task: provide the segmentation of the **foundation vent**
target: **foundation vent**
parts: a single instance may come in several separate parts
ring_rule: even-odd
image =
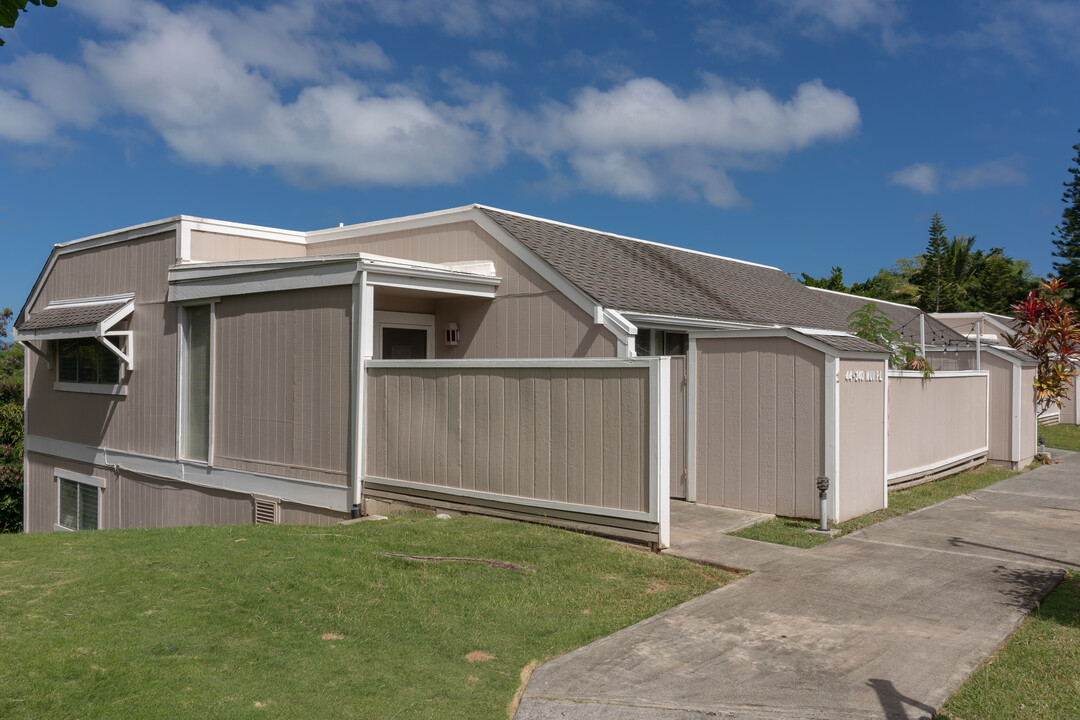
[[[254,524],[277,524],[280,522],[279,499],[273,498],[254,496]]]

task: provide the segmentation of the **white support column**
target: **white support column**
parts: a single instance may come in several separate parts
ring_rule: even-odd
[[[924,359],[926,354],[925,335],[925,313],[920,312],[919,319],[920,341],[920,354]]]
[[[366,459],[366,361],[372,357],[374,338],[374,288],[368,284],[367,271],[362,271],[352,289],[351,387],[350,410],[351,426],[353,430],[352,455],[350,465],[350,510],[361,506],[363,495],[363,482]]]
[[[889,399],[889,385],[890,383],[888,361],[883,362],[883,387],[884,401],[883,410],[884,414],[883,425],[883,474],[882,478],[883,486],[883,508],[888,508],[889,502],[888,479],[889,440],[890,424]]]
[[[652,385],[650,393],[650,434],[652,453],[650,472],[650,495],[655,492],[655,496],[650,498],[653,502],[652,507],[656,508],[659,531],[658,545],[662,549],[670,546],[670,372],[670,357],[657,357],[650,365],[655,369],[649,374]]]
[[[1022,366],[1018,363],[1013,363],[1011,377],[1012,384],[1011,391],[1011,422],[1010,433],[1011,437],[1009,462],[1017,463],[1021,460],[1022,412],[1021,406],[1022,400],[1021,386],[1022,382]]]
[[[839,515],[840,475],[840,465],[839,430],[840,425],[839,410],[839,395],[840,391],[839,378],[839,358],[831,355],[825,355],[825,427],[824,470],[826,476],[830,479],[828,505],[830,509],[830,521],[836,522]],[[807,483],[815,480],[807,478]]]
[[[687,393],[687,410],[686,435],[687,459],[687,478],[686,485],[687,501],[696,503],[696,451],[697,429],[696,423],[697,411],[696,395],[697,391],[697,362],[696,337],[691,334],[688,341],[687,360],[687,376],[688,380]]]

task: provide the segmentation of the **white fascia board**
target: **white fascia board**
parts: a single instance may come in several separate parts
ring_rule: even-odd
[[[595,316],[595,312],[600,303],[563,275],[520,241],[507,232],[493,220],[473,205],[461,218],[475,221],[477,225],[510,251],[545,280],[591,316]]]
[[[35,282],[21,312],[25,313],[36,301],[44,284],[45,280],[50,274],[58,258],[62,255],[112,244],[131,241],[171,231],[178,232],[181,216],[147,223],[54,245],[47,262]]]
[[[1029,360],[1025,360],[1017,357],[994,346],[984,346],[981,348],[982,352],[988,353],[995,357],[1005,360],[1015,366],[1024,367],[1034,367],[1038,365],[1037,361],[1033,359]]]
[[[348,486],[207,466],[200,464],[112,450],[31,435],[27,435],[25,442],[26,451],[136,474],[144,475],[168,481],[244,494],[256,494],[277,497],[284,501],[315,507],[347,512]]]
[[[495,212],[541,222],[552,225],[599,234],[643,244],[671,249],[696,255],[719,259],[745,265],[779,271],[776,267],[702,251],[614,233],[525,214],[484,205],[477,204],[470,207],[489,209]]]
[[[388,232],[427,228],[444,224],[472,219],[477,212],[475,204],[460,207],[394,218],[377,220],[345,226],[305,232],[306,244],[315,245],[321,242],[361,237]]]
[[[484,274],[474,274],[427,264],[414,264],[371,259],[353,254],[300,260],[253,262],[175,267],[169,271],[169,302],[180,302],[198,298],[354,284],[362,271],[369,271],[369,284],[477,297],[493,297],[502,278]]]
[[[888,356],[888,353],[851,353],[843,352],[825,343],[802,334],[788,327],[775,326],[756,329],[752,329],[728,331],[705,331],[691,332],[691,337],[695,339],[729,339],[775,337],[787,338],[823,353],[828,357],[850,359],[857,359],[864,356],[869,359],[878,359]]]
[[[622,310],[618,312],[626,319],[640,328],[644,328],[668,330],[737,330],[775,327],[774,325],[766,324],[743,323],[682,316],[668,315]]]
[[[303,268],[301,272],[295,269],[206,278],[197,280],[169,281],[168,302],[183,302],[198,299],[267,292],[273,292],[352,284],[357,278],[357,266],[354,262]]]
[[[637,328],[616,311],[601,307],[601,324],[615,336],[617,343],[617,356],[622,357],[632,357],[636,355],[635,340],[637,333]]]
[[[439,368],[484,369],[504,368],[508,369],[523,368],[623,368],[627,367],[648,368],[657,358],[620,358],[598,357],[594,358],[485,359],[392,360],[369,360],[365,363],[367,368],[428,369]]]
[[[189,242],[191,230],[220,234],[254,238],[294,244],[306,244],[307,233],[263,226],[188,216],[180,216],[182,235],[186,234]]]
[[[100,322],[77,325],[60,326],[26,331],[13,330],[12,339],[18,342],[90,338],[101,338],[108,334],[115,325],[134,312],[134,294],[127,294],[107,301],[97,302],[73,301],[55,302],[48,305],[46,309],[65,306],[104,304],[128,298],[132,298],[123,306]]]

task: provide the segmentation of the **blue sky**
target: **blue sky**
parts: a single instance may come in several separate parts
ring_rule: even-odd
[[[57,9],[33,8],[0,35],[0,248],[4,249],[0,304],[19,308],[54,243],[180,214],[306,230],[454,207],[474,202],[819,275],[838,263],[851,283],[924,249],[930,215],[939,210],[951,234],[975,234],[978,248],[1002,247],[1041,274],[1050,271],[1052,228],[1060,220],[1062,183],[1080,135],[1080,3],[1067,0],[904,2],[897,0],[805,0],[621,2],[602,0],[304,0],[280,3],[158,3],[145,0],[61,0]]]

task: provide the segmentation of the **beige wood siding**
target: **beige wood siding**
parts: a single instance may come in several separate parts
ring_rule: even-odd
[[[250,495],[197,487],[158,479],[45,455],[29,453],[27,465],[27,532],[52,531],[57,509],[57,484],[53,476],[57,468],[105,480],[106,486],[100,496],[101,529],[203,525],[251,524],[253,520],[253,503]]]
[[[889,382],[889,474],[897,483],[905,478],[926,473],[928,468],[946,466],[987,447],[987,376],[957,377],[942,376],[924,380],[918,377],[892,377]]]
[[[687,413],[688,394],[687,389],[687,362],[685,356],[673,356],[670,361],[670,434],[671,438],[670,461],[670,497],[684,499],[687,491]]]
[[[307,254],[305,245],[301,243],[291,243],[244,236],[191,230],[190,260],[213,262],[278,258],[302,257]]]
[[[982,367],[990,373],[990,428],[988,460],[1001,462],[1013,462],[1012,439],[1012,362],[985,353],[982,358]]]
[[[885,482],[885,386],[887,379],[887,367],[885,361],[855,360],[839,360],[839,456],[838,481],[840,490],[838,520],[843,521],[884,507]]]
[[[1079,425],[1077,415],[1077,400],[1076,396],[1077,390],[1075,378],[1069,383],[1069,396],[1064,402],[1060,409],[1059,420],[1059,424]]]
[[[1037,450],[1037,428],[1034,398],[1034,382],[1037,369],[1032,367],[1022,369],[1021,374],[1020,400],[1021,404],[1020,455],[1016,460],[1022,468],[1031,463]]]
[[[332,287],[230,297],[217,304],[215,312],[214,421],[214,464],[221,467],[347,485],[350,367],[351,287]]]
[[[590,313],[583,311],[473,222],[468,221],[432,228],[403,231],[316,243],[307,246],[310,256],[348,252],[364,252],[426,262],[489,260],[495,263],[496,274],[503,279],[494,300],[448,299],[439,301],[436,310],[437,333],[441,333],[448,322],[456,322],[461,330],[461,343],[451,348],[436,342],[437,358],[612,357],[616,355],[616,341],[610,332],[594,323]]]
[[[509,496],[635,511],[648,511],[648,368],[369,368],[367,381],[368,425],[365,475]]]
[[[697,446],[696,482],[699,502],[790,516],[817,517],[815,480],[824,470],[824,354],[785,338],[748,338],[740,339],[698,339],[697,344]]]
[[[50,371],[36,355],[29,354],[25,378],[31,393],[27,434],[161,457],[175,457],[176,428],[176,308],[166,303],[167,268],[175,260],[175,233],[171,232],[59,256],[33,306],[37,310],[53,300],[136,292],[135,307],[130,326],[134,333],[135,369],[127,378],[127,396],[97,395],[53,390],[57,365]],[[55,343],[50,343],[49,352],[55,352]]]
[[[106,486],[100,495],[102,529],[199,525],[236,525],[253,524],[254,508],[252,495],[189,485],[106,468],[36,453],[28,453],[26,485],[26,532],[51,532],[57,516],[57,484],[54,478],[56,468],[104,479]],[[332,525],[348,517],[346,513],[284,502],[280,506],[280,519],[283,524]]]

